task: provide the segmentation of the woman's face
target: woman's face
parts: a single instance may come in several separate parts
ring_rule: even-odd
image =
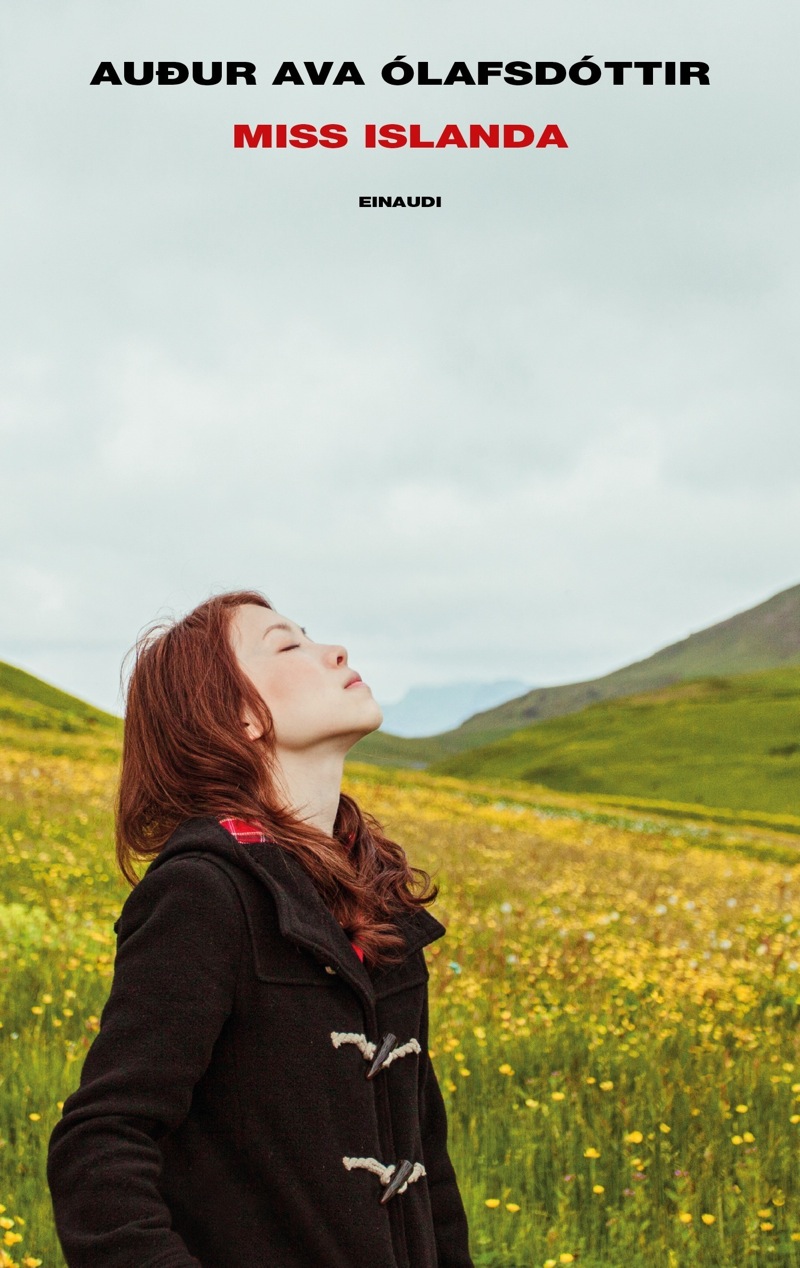
[[[346,750],[360,738],[378,728],[382,721],[382,713],[369,688],[348,665],[346,650],[340,646],[316,643],[296,624],[276,611],[252,604],[243,604],[232,615],[230,632],[232,647],[241,667],[255,686],[272,714],[277,747],[294,750],[310,749],[331,740]]]

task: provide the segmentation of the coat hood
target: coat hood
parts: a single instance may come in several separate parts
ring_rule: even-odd
[[[301,946],[327,965],[331,965],[358,991],[374,1003],[376,984],[398,964],[368,967],[354,953],[348,937],[327,906],[297,858],[275,843],[241,844],[210,815],[187,821],[174,831],[159,854],[150,864],[144,876],[178,855],[199,853],[217,858],[221,863],[237,867],[266,886],[275,901],[281,936]],[[403,960],[445,934],[445,926],[422,907],[398,914],[394,921],[405,943]]]

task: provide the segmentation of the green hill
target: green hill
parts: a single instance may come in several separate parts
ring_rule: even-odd
[[[415,767],[473,749],[540,721],[576,713],[599,701],[627,696],[710,675],[735,675],[800,663],[800,584],[781,592],[754,607],[700,631],[645,658],[599,678],[571,684],[536,689],[492,709],[474,715],[454,730],[420,740],[406,740],[379,732],[360,741],[353,751],[355,760]]]
[[[449,748],[447,744],[448,736],[456,733],[452,732],[437,736],[418,738],[404,738],[381,730],[373,733],[358,742],[351,751],[349,758],[354,762],[410,769],[423,769],[450,753],[457,753],[462,750],[456,746]]]
[[[43,755],[99,758],[117,758],[123,729],[121,719],[108,714],[14,666],[0,661],[0,743],[7,749],[18,749]]]
[[[566,792],[622,795],[628,797],[780,813],[796,814],[800,805],[800,666],[745,675],[709,677],[591,706],[579,713],[545,721],[490,744],[431,765],[430,772],[483,780],[522,780]]]

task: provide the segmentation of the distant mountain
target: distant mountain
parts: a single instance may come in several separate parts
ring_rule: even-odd
[[[400,701],[383,707],[384,718],[383,729],[391,734],[403,737],[422,737],[439,733],[445,729],[454,728],[480,710],[486,710],[519,696],[530,686],[519,680],[507,680],[486,683],[464,682],[432,686],[419,686],[410,688]]]
[[[543,721],[497,741],[431,765],[431,772],[487,782],[521,780],[563,792],[607,795],[780,814],[797,814],[800,783],[800,665],[752,674],[707,677],[668,686],[659,690],[596,703],[580,712]]]
[[[800,584],[776,594],[760,604],[664,648],[649,657],[596,679],[552,687],[538,688],[489,710],[477,713],[455,729],[418,741],[391,737],[380,732],[361,741],[352,752],[353,759],[381,764],[418,766],[480,746],[539,721],[578,712],[599,701],[630,695],[709,675],[746,673],[800,663]]]

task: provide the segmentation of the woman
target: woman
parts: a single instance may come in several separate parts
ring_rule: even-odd
[[[129,685],[116,829],[118,862],[133,887],[120,915],[114,981],[80,1079],[51,1136],[47,1171],[58,1231],[69,1268],[470,1268],[466,1215],[448,1153],[445,1109],[428,1052],[427,970],[423,948],[446,931],[426,909],[438,890],[340,789],[345,754],[357,739],[381,725],[380,708],[340,647],[317,644],[255,591],[215,596],[172,626],[141,639]],[[138,884],[133,862],[152,859]]]

